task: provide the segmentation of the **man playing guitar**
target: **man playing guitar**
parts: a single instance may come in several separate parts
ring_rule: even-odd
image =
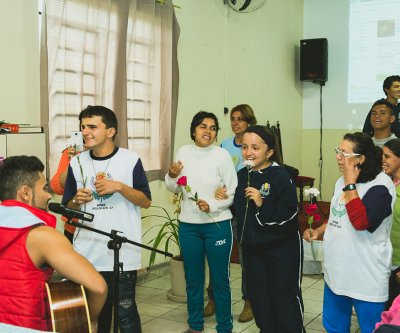
[[[56,218],[47,212],[47,206],[51,196],[48,190],[48,184],[43,174],[44,166],[40,160],[33,156],[12,156],[4,160],[0,166],[0,234],[0,322],[40,330],[51,330],[51,325],[46,307],[46,289],[45,284],[50,278],[54,270],[74,282],[82,285],[85,289],[90,312],[90,319],[93,332],[97,332],[97,318],[104,304],[107,293],[107,285],[101,276],[86,259],[77,253],[64,235],[54,229],[56,224]]]

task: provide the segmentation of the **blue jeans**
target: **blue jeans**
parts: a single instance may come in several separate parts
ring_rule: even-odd
[[[119,310],[118,308],[119,315],[119,331],[122,333],[141,333],[141,323],[135,300],[135,289],[137,277],[137,271],[126,271],[119,274]],[[99,316],[98,325],[98,333],[109,333],[111,328],[112,313],[113,305],[113,272],[98,272],[102,275],[106,282],[108,287],[108,293],[106,302]]]

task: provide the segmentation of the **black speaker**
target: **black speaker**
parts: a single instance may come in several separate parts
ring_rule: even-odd
[[[305,39],[300,41],[300,81],[326,82],[328,79],[328,42],[326,38],[319,38],[317,39]]]

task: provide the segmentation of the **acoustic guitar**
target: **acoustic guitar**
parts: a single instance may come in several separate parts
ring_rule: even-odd
[[[92,332],[89,312],[85,292],[83,287],[68,280],[64,280],[60,281],[46,283],[46,289],[47,291],[53,332],[66,333],[90,333]]]

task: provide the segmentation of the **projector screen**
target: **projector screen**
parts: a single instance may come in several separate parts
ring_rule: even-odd
[[[349,14],[349,60],[348,83],[348,103],[370,103],[382,96],[382,82],[387,76],[399,73],[400,63],[400,58],[399,54],[400,48],[400,1],[396,0],[377,0],[373,1],[357,0],[351,0]]]
[[[367,115],[374,101],[385,97],[382,87],[383,81],[387,76],[400,74],[400,0],[304,0],[303,31],[303,39],[320,38],[328,38],[328,80],[322,90],[323,128],[328,129],[345,129],[351,131],[361,130]],[[315,129],[320,127],[319,115],[320,97],[320,86],[309,82],[303,82],[303,129]]]

